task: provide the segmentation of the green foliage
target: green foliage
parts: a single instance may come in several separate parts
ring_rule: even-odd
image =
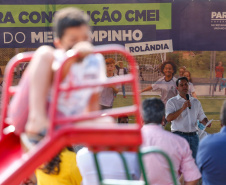
[[[221,61],[222,62],[224,67],[226,67],[226,52],[224,51],[220,51],[216,52],[216,66],[218,63],[219,62]]]
[[[189,59],[185,61],[188,65],[189,63],[189,67],[194,69],[205,70],[210,70],[210,53],[209,51],[205,51],[205,52],[200,53],[194,56],[195,57],[190,57]],[[186,67],[186,64],[185,65]]]
[[[175,62],[177,66],[180,66],[180,59],[182,56],[180,55],[182,54],[178,52],[176,53],[168,53],[167,56],[167,60],[170,60]]]
[[[188,69],[187,70],[191,72],[192,76],[192,77],[201,78],[209,78],[210,74],[210,60],[211,52],[209,51],[200,51],[190,52],[189,54],[185,55],[183,55],[185,52],[188,53],[187,51],[177,51],[179,52],[169,53],[167,55],[167,59],[171,59],[176,63],[177,67],[184,66]],[[216,60],[222,59],[223,62],[223,58],[226,57],[226,52],[217,52]],[[194,56],[193,54],[194,52]]]

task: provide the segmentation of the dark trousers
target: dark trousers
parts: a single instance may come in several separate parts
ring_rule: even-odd
[[[197,149],[198,151],[199,138],[197,134],[195,135],[187,135],[178,133],[174,133],[184,138],[188,141],[190,148],[192,151],[192,155],[194,159],[196,159]]]
[[[216,80],[214,86],[214,90],[215,92],[218,84],[219,82],[219,91],[221,91],[221,82],[222,78],[220,78],[216,77]]]
[[[122,85],[122,90],[124,98],[126,96],[125,91],[125,85]]]

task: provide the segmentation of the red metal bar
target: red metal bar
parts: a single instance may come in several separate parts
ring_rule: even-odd
[[[27,153],[23,154],[18,146],[18,142],[15,147],[15,143],[11,143],[10,148],[17,148],[19,149],[15,150],[18,154],[13,156],[11,161],[6,160],[12,156],[4,156],[4,154],[0,153],[0,164],[2,164],[3,159],[5,162],[4,166],[0,165],[0,185],[15,185],[20,183],[23,179],[27,177],[39,166],[53,157],[63,148],[72,144],[80,144],[82,143],[92,147],[93,149],[99,151],[99,150],[118,149],[115,151],[123,151],[128,150],[133,151],[137,151],[137,145],[141,144],[141,139],[139,130],[138,125],[131,125],[130,127],[119,125],[121,126],[115,125],[110,127],[100,128],[79,128],[72,125],[67,125],[64,129],[60,129],[55,132],[51,136],[47,136],[37,145],[31,150]],[[16,137],[16,136],[10,134],[8,139]],[[109,147],[109,142],[114,144]],[[95,139],[89,139],[91,138],[97,138]],[[122,140],[124,141],[122,146]],[[0,144],[0,150],[1,148],[1,142]]]
[[[134,77],[130,74],[126,74],[128,75],[124,75],[123,78],[117,79],[111,78],[106,81],[108,82],[96,83],[95,83],[87,85],[83,85],[72,87],[74,86],[67,85],[69,86],[64,85],[60,85],[59,87],[59,91],[65,91],[78,90],[86,88],[93,88],[99,86],[105,87],[107,86],[116,85],[124,83],[132,83],[134,79]]]
[[[28,62],[30,61],[32,57],[34,52],[28,52],[24,53],[20,53],[13,57],[9,62],[6,67],[4,75],[4,81],[5,83],[3,87],[2,96],[1,114],[0,123],[0,140],[2,139],[3,135],[3,129],[5,128],[6,124],[5,125],[5,120],[7,116],[7,110],[10,98],[11,95],[15,93],[15,88],[13,87],[11,87],[13,76],[14,68],[20,63],[24,62]]]
[[[55,120],[55,123],[58,124],[62,124],[69,123],[73,122],[74,123],[82,121],[95,119],[102,116],[106,115],[116,117],[116,116],[125,115],[133,115],[135,111],[136,112],[139,107],[135,105],[131,105],[133,106],[128,106],[124,107],[111,109],[98,111],[92,112],[86,115],[71,116],[63,118],[59,118]]]
[[[129,150],[136,151],[141,142],[141,135],[140,130],[141,126],[141,117],[139,109],[140,102],[139,98],[138,89],[137,73],[133,57],[121,47],[117,46],[105,46],[103,47],[96,47],[94,53],[103,53],[101,54],[118,52],[125,56],[131,67],[131,75],[128,75],[119,80],[110,80],[106,83],[102,84],[94,84],[93,86],[65,87],[60,87],[61,74],[63,65],[70,59],[78,55],[75,53],[70,55],[57,72],[54,79],[54,86],[55,88],[53,102],[50,108],[50,127],[49,132],[45,138],[32,150],[25,154],[21,151],[19,137],[12,133],[7,134],[0,142],[0,164],[5,164],[0,166],[0,184],[4,185],[19,184],[23,179],[31,174],[37,167],[53,157],[55,155],[64,147],[69,145],[82,143],[97,151],[105,149],[109,149],[119,151]],[[120,83],[131,83],[134,96],[133,97],[134,105],[132,106],[117,108],[109,110],[92,112],[89,115],[83,116],[70,117],[61,119],[56,117],[56,104],[59,91],[65,90],[66,91],[97,86],[107,86],[111,84],[118,84]],[[16,87],[10,87],[12,80],[13,69],[18,63],[30,61],[33,53],[17,54],[10,62],[6,69],[5,76],[5,85],[3,89],[2,115],[1,120],[1,139],[3,135],[3,129],[6,125],[7,111],[7,107],[11,95],[13,95],[16,91]],[[105,126],[83,127],[76,125],[70,124],[71,121],[75,122],[97,118],[105,114],[112,116],[117,116],[126,113],[129,115],[135,114],[137,123],[136,125],[125,125],[127,126],[115,125],[111,126],[109,125]],[[64,125],[57,130],[55,125],[64,123]],[[12,143],[9,145],[6,143]]]
[[[96,47],[94,53],[99,53],[103,54],[116,53],[122,54],[127,60],[129,64],[131,67],[131,75],[133,76],[131,79],[123,78],[119,81],[115,80],[115,82],[112,80],[112,84],[116,84],[123,83],[127,82],[127,81],[131,83],[134,94],[133,98],[134,104],[138,107],[139,107],[140,103],[139,91],[138,84],[136,67],[136,63],[134,59],[131,54],[126,51],[123,47],[116,45],[112,45],[106,46],[108,45],[104,46],[100,46]],[[54,85],[53,83],[54,89],[52,103],[49,110],[50,120],[51,125],[48,134],[52,135],[57,121],[56,116],[57,99],[60,91],[61,91],[60,85],[63,66],[70,60],[77,57],[79,55],[76,53],[70,52],[69,54],[68,52],[68,57],[62,64],[56,73],[54,79]],[[139,126],[141,129],[142,125],[141,115],[139,109],[139,108],[137,108],[134,112],[136,118],[136,122]],[[100,84],[96,84],[94,85],[104,86],[111,85],[108,83],[111,82],[109,79],[109,82],[105,83]],[[91,84],[90,86],[86,85],[88,86],[75,87],[75,89],[79,89],[83,87],[88,88],[86,87],[91,87]],[[68,119],[67,121],[68,121],[72,122],[73,120]]]
[[[131,82],[132,84],[133,92],[135,92],[133,97],[134,101],[134,104],[139,105],[140,101],[139,98],[138,89],[138,85],[137,78],[133,78],[137,76],[137,74],[135,65],[135,61],[133,58],[123,47],[117,46],[100,46],[95,48],[95,52],[93,53],[100,53],[104,54],[109,53],[114,53],[116,52],[122,54],[128,61],[131,66],[131,75],[127,75],[121,80],[116,79],[110,80],[107,83],[90,85],[89,86],[71,87],[60,87],[60,83],[62,68],[65,63],[70,59],[78,56],[75,54],[71,56],[66,60],[58,71],[55,78],[55,82],[54,84],[56,88],[55,95],[53,100],[53,104],[50,109],[50,122],[53,123],[50,130],[50,134],[52,132],[54,127],[55,123],[54,119],[56,114],[56,107],[57,99],[59,91],[64,90],[66,91],[71,90],[91,87],[98,86],[108,86],[114,84],[124,83],[128,83]],[[1,123],[1,139],[2,137],[2,131],[5,126],[5,121],[4,121],[7,116],[7,106],[9,102],[10,96],[14,94],[16,92],[16,88],[11,86],[10,85],[12,81],[12,77],[14,68],[20,63],[22,62],[26,62],[30,61],[34,52],[30,52],[26,53],[21,53],[12,58],[6,68],[5,75],[5,85],[3,89],[2,104],[2,115],[0,125]],[[135,110],[136,117],[136,121],[140,126],[141,128],[141,117],[138,109]]]

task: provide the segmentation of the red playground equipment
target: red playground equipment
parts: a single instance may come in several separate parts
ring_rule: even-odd
[[[69,56],[55,74],[54,79],[54,93],[53,102],[50,106],[50,127],[44,139],[36,145],[33,149],[26,153],[23,152],[20,140],[20,134],[16,132],[14,127],[7,118],[7,111],[10,98],[16,91],[16,87],[11,86],[13,75],[13,69],[21,62],[25,62],[30,61],[33,55],[33,52],[21,53],[12,58],[7,66],[5,73],[5,85],[3,89],[2,104],[2,115],[0,125],[0,185],[15,185],[19,184],[33,172],[36,168],[56,155],[60,150],[66,146],[74,144],[84,144],[90,148],[95,153],[102,150],[112,150],[120,152],[125,151],[135,151],[139,153],[139,147],[142,143],[141,132],[142,122],[139,108],[140,104],[137,75],[135,59],[122,47],[115,45],[110,46],[101,46],[95,47],[94,53],[98,53],[107,54],[116,52],[122,54],[127,60],[131,68],[131,72],[121,78],[110,79],[105,83],[98,83],[90,85],[83,85],[75,87],[69,86],[60,86],[60,81],[62,69],[62,66],[70,59],[78,55],[75,53]],[[115,108],[108,110],[103,110],[92,112],[84,116],[76,116],[61,118],[56,118],[56,108],[58,95],[60,91],[72,91],[84,88],[94,88],[98,86],[106,86],[122,84],[123,83],[131,84],[133,93],[133,105],[119,108]],[[125,115],[134,115],[136,119],[136,124],[130,124],[124,126],[120,125],[96,127],[95,125],[88,127],[76,126],[76,122],[94,119],[104,115],[116,117],[116,116]],[[144,170],[141,164],[141,169],[144,175],[145,183],[142,181],[136,181],[136,184],[147,184]],[[101,184],[112,184],[112,182],[103,182],[99,168],[98,173]],[[176,185],[175,175],[171,174],[175,181]],[[128,184],[135,184],[131,180]],[[144,153],[148,153],[146,150]],[[120,184],[115,182],[113,183]]]

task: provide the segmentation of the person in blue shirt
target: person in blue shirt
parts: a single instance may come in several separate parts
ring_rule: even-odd
[[[226,101],[225,101],[222,107],[221,112],[221,123],[223,127],[219,133],[214,134],[206,136],[200,143],[197,154],[196,161],[201,173],[202,173],[202,177],[203,185],[225,185],[226,183],[226,178],[225,174],[226,170],[226,121]]]

